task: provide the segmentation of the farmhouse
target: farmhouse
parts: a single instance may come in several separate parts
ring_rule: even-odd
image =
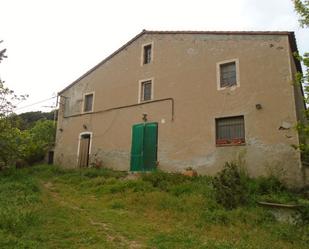
[[[294,32],[237,32],[143,31],[74,82],[59,92],[59,109],[55,153],[55,162],[65,167],[86,167],[90,165],[101,165],[119,170],[141,171],[157,169],[168,171],[181,171],[189,167],[196,169],[199,174],[214,174],[220,170],[226,161],[239,160],[246,166],[252,177],[271,173],[281,174],[292,184],[303,184],[306,180],[306,167],[302,165],[301,154],[291,146],[299,144],[301,138],[294,127],[303,117],[304,105],[302,88],[294,83],[295,72],[301,71],[301,64],[292,56],[297,50]]]

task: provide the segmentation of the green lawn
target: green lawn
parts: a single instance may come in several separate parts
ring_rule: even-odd
[[[309,249],[309,226],[294,225],[277,222],[269,211],[257,206],[254,202],[233,210],[226,210],[218,204],[215,200],[210,177],[189,178],[178,175],[173,175],[157,173],[135,180],[129,180],[125,173],[104,169],[62,170],[54,166],[41,165],[30,168],[4,171],[0,172],[0,248],[116,248],[164,248],[169,249],[194,248],[227,249],[235,248],[244,249],[256,248],[271,249],[282,248]]]

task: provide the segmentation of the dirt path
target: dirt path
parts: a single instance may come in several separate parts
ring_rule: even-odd
[[[98,227],[100,232],[103,233],[108,241],[123,248],[136,249],[142,248],[146,248],[145,246],[138,242],[134,240],[130,240],[125,237],[114,230],[112,228],[109,224],[99,221],[97,217],[93,217],[93,213],[89,212],[89,210],[82,208],[71,201],[62,196],[59,191],[56,187],[52,182],[48,181],[49,182],[42,182],[42,186],[49,196],[59,205],[82,213],[83,215],[88,221],[90,225]]]

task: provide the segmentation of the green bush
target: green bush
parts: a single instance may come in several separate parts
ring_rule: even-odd
[[[284,191],[286,190],[286,188],[282,182],[276,177],[273,175],[272,175],[268,177],[259,177],[256,179],[257,187],[257,193],[263,195],[263,194],[267,194]]]
[[[248,183],[249,179],[245,173],[240,169],[236,163],[232,162],[231,163],[227,162],[224,167],[224,169],[215,176],[213,180],[213,185],[215,192],[215,197],[218,203],[228,209],[233,209],[240,205],[246,204],[248,201]]]

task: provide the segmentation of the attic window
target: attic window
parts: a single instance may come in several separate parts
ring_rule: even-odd
[[[92,93],[88,94],[86,94],[84,95],[84,99],[83,112],[89,112],[93,111],[93,102],[94,94]]]
[[[217,80],[218,90],[219,90],[234,86],[239,86],[239,71],[238,67],[239,67],[238,59],[232,59],[234,60],[230,60],[217,63]]]
[[[146,45],[143,48],[143,64],[149,64],[151,62],[152,52],[152,45],[150,44]]]

